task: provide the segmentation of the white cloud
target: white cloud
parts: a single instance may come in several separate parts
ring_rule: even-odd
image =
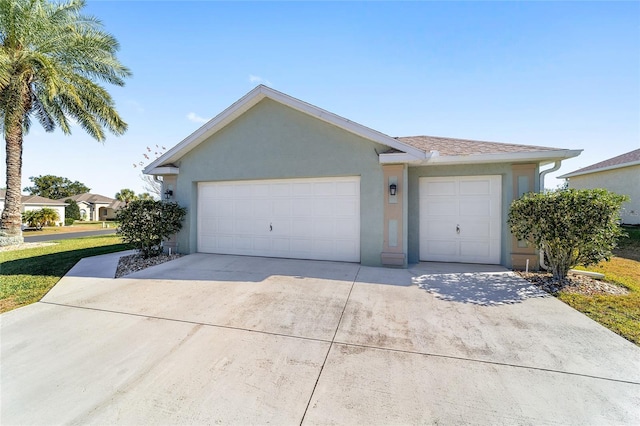
[[[205,123],[210,120],[202,117],[193,112],[191,112],[185,117],[189,120],[196,123]]]
[[[270,86],[273,84],[270,81],[259,76],[254,75],[250,74],[249,76],[249,80],[251,83],[264,84]]]

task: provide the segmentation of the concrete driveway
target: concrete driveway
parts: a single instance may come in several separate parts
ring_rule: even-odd
[[[120,279],[107,278],[114,272],[118,254],[82,260],[41,302],[1,315],[1,424],[13,424],[479,424],[640,424],[640,349],[553,298],[547,297],[500,267],[424,263],[407,270],[372,268],[355,264],[194,254]]]

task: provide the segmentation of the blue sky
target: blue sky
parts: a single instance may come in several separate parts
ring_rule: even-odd
[[[105,144],[97,143],[76,127],[71,137],[58,132],[50,134],[35,125],[24,144],[23,187],[30,185],[29,176],[52,174],[83,182],[95,193],[112,196],[123,187],[143,192],[143,183],[134,164],[142,160],[147,147],[172,147],[254,87],[263,84],[392,136],[431,135],[585,150],[580,157],[565,162],[556,176],[640,147],[640,2],[251,2],[89,1],[86,12],[102,19],[106,29],[122,43],[119,58],[134,74],[124,88],[109,88],[130,130],[122,137],[109,136]],[[546,187],[555,187],[560,181],[547,178]]]

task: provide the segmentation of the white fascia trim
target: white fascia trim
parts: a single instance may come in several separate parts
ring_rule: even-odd
[[[379,163],[382,164],[412,163],[421,162],[426,158],[423,157],[417,157],[412,155],[408,153],[383,153],[379,155]],[[427,159],[432,157],[431,153],[427,154]]]
[[[390,147],[409,153],[418,158],[426,158],[426,154],[420,150],[374,130],[282,93],[263,85],[259,85],[172,148],[145,168],[142,173],[151,174],[152,170],[163,164],[175,162],[181,157],[200,143],[215,133],[266,97],[297,110],[320,119],[355,134]]]
[[[636,162],[631,162],[604,167],[581,172],[577,171],[573,172],[557,177],[559,179],[564,179],[573,177],[577,176],[591,174],[611,170],[640,165],[640,161],[634,161]]]
[[[150,175],[158,176],[169,175],[178,175],[179,173],[179,168],[177,167],[166,166],[164,167],[156,167],[147,171],[148,167],[144,169],[144,173]]]
[[[466,164],[490,163],[513,162],[520,162],[527,161],[536,162],[543,165],[560,160],[577,157],[583,150],[556,150],[554,151],[522,152],[518,153],[490,154],[481,154],[461,156],[434,156],[424,161],[412,164],[417,165],[443,165]]]

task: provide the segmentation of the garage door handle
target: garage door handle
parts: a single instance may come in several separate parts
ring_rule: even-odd
[[[460,234],[460,226],[458,225],[456,225],[456,233],[459,234]]]
[[[270,224],[270,233],[273,229],[272,224]]]

